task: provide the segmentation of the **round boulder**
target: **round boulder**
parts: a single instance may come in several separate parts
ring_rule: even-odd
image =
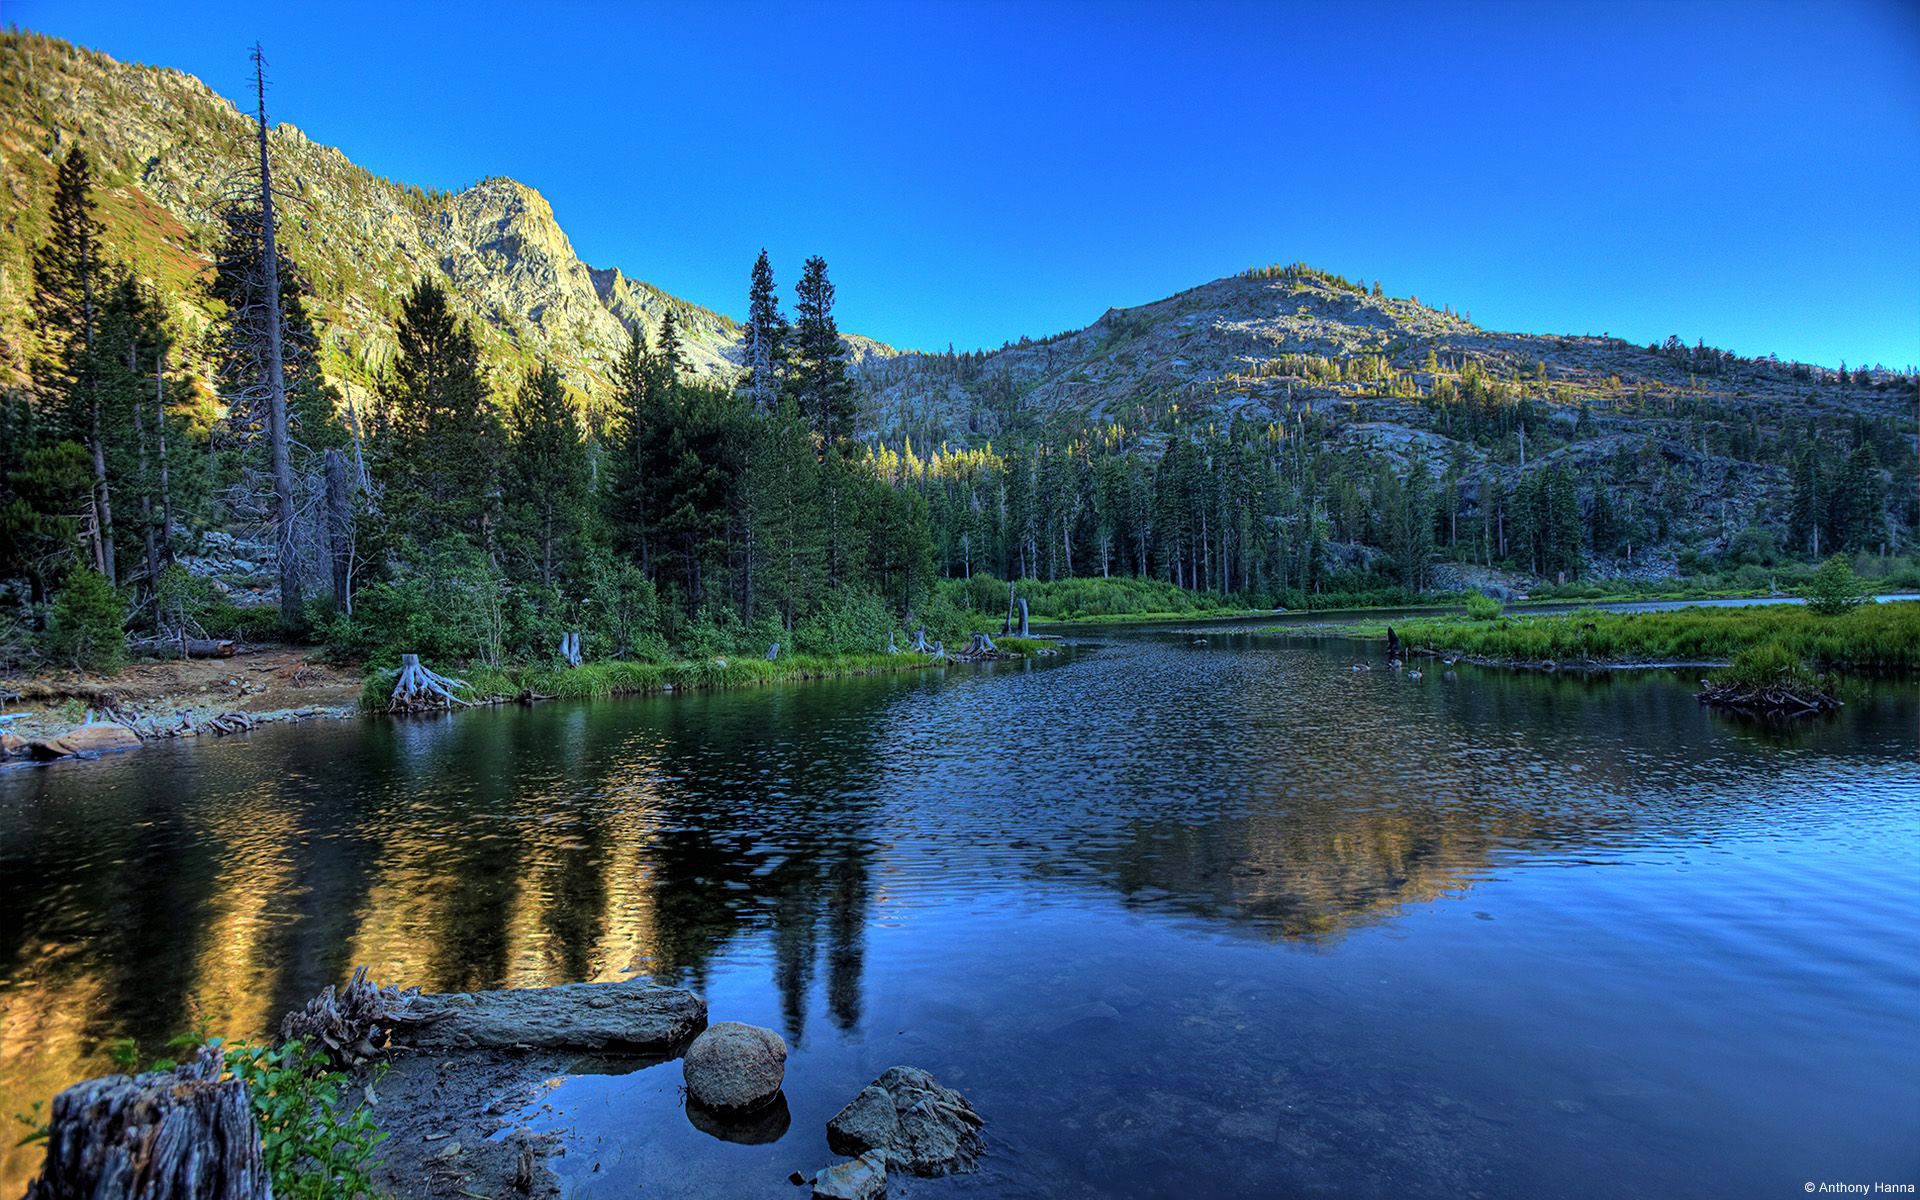
[[[723,1022],[710,1026],[688,1047],[683,1062],[684,1080],[691,1099],[716,1113],[735,1114],[753,1111],[772,1102],[780,1094],[787,1051],[785,1041],[772,1030],[736,1022]]]

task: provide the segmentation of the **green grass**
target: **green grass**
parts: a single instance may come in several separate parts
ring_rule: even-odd
[[[1396,631],[1408,647],[1514,662],[1725,661],[1772,642],[1784,653],[1824,669],[1905,670],[1920,668],[1920,603],[1870,604],[1840,616],[1822,616],[1798,605],[1683,609],[1665,612],[1617,613],[1583,610],[1571,614],[1481,622],[1457,618],[1416,619],[1397,624]],[[1362,637],[1373,630],[1348,628],[1340,631]]]
[[[941,665],[935,660],[916,654],[869,653],[834,655],[783,654],[776,662],[754,657],[658,662],[624,661],[587,663],[575,669],[552,665],[490,667],[478,664],[466,670],[440,673],[454,675],[470,686],[459,694],[471,702],[484,703],[530,695],[542,698],[582,699],[690,690],[717,690],[795,681],[912,670]],[[392,670],[375,670],[366,675],[360,702],[364,711],[386,710],[395,677]],[[1036,639],[995,639],[1000,648],[1032,656],[1049,643]]]
[[[1754,690],[1781,688],[1807,695],[1819,694],[1829,690],[1827,681],[1812,671],[1800,657],[1778,642],[1769,641],[1737,652],[1728,666],[1716,670],[1709,677],[1710,682],[1718,686]]]

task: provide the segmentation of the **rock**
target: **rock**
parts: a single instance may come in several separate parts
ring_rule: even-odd
[[[829,1145],[840,1153],[859,1154],[875,1147],[887,1147],[899,1138],[899,1122],[891,1093],[877,1084],[868,1086],[830,1121],[828,1127]]]
[[[835,1164],[820,1171],[814,1179],[812,1195],[815,1200],[878,1200],[886,1195],[886,1157],[876,1152],[862,1155],[852,1160]]]
[[[682,1064],[686,1085],[693,1100],[718,1113],[740,1113],[757,1109],[773,1101],[779,1095],[787,1052],[785,1041],[772,1030],[736,1022],[722,1022],[707,1029],[688,1047]]]
[[[413,997],[385,1014],[394,1027],[393,1040],[397,1045],[424,1050],[610,1050],[666,1053],[706,1025],[706,1001],[686,990],[633,981]]]
[[[973,1170],[983,1147],[979,1130],[984,1121],[959,1092],[941,1085],[928,1072],[911,1066],[896,1066],[885,1072],[828,1123],[828,1144],[838,1153],[861,1156],[873,1150],[882,1153],[889,1165],[915,1175],[936,1176]]]
[[[59,737],[30,742],[27,747],[28,753],[36,759],[49,760],[76,755],[134,748],[141,744],[140,736],[127,726],[110,723],[91,723],[75,727]]]

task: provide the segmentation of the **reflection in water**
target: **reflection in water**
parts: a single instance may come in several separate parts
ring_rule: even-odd
[[[1550,677],[1464,669],[1423,679],[1347,669],[1351,648],[1217,635],[1206,645],[1136,634],[1061,661],[722,694],[473,712],[455,718],[270,729],[244,739],[152,748],[125,757],[0,774],[0,868],[7,882],[0,942],[0,1106],[12,1113],[104,1063],[104,1044],[131,1035],[150,1047],[197,1023],[236,1036],[268,1032],[280,1013],[364,961],[380,980],[444,991],[625,978],[637,973],[722,994],[780,1024],[798,1054],[870,1079],[897,1050],[886,1038],[928,1037],[990,1096],[1061,1053],[1058,1075],[1098,1064],[1112,1088],[1154,1088],[1165,1119],[1250,1128],[1117,1061],[1112,1046],[1156,1047],[1201,1093],[1225,1087],[1284,1128],[1288,1094],[1311,1098],[1331,1063],[1393,1071],[1427,1013],[1342,994],[1263,942],[1303,945],[1357,964],[1380,951],[1360,934],[1394,930],[1438,902],[1524,877],[1540,888],[1600,866],[1649,870],[1702,849],[1829,829],[1838,814],[1912,834],[1914,695],[1901,684],[1870,687],[1837,720],[1782,733],[1736,726],[1698,708],[1683,676]],[[1336,1123],[1261,1166],[1226,1163],[1228,1191],[1332,1176],[1363,1193],[1386,1187],[1378,1135]],[[1092,1166],[1066,1147],[1095,1134],[1060,1126],[1057,1145],[1032,1134],[1021,1160],[1052,1188],[1143,1189],[1142,1139],[1117,1115]],[[1187,1031],[1258,1027],[1277,990],[1297,1031],[1323,1006],[1370,1013],[1365,1029],[1328,1022],[1316,1047],[1277,1035],[1250,1059],[1211,1063]],[[1435,1115],[1461,1108],[1457,1092],[1417,1078],[1370,1094],[1441,1141],[1465,1135]],[[1745,883],[1695,902],[1726,915],[1711,933],[1753,927],[1782,901]],[[1226,977],[1188,977],[1219,955],[1195,940],[1225,933],[1240,948]],[[1040,1042],[1006,1012],[1059,995]],[[795,1127],[815,1128],[839,1101],[799,1091]],[[1132,949],[1131,919],[1151,919],[1173,939]],[[0,1191],[18,1190],[31,1152],[8,1152]],[[1852,903],[1911,915],[1901,903],[1862,889]],[[1570,1016],[1604,1045],[1600,1010]],[[1587,920],[1572,900],[1537,921]],[[1529,941],[1487,974],[1545,951]],[[1153,984],[1130,956],[1163,955]],[[1619,981],[1594,975],[1582,994],[1601,996]],[[652,1096],[663,1085],[637,1077],[620,1085]],[[1729,963],[1764,952],[1735,938]],[[1558,960],[1569,979],[1599,969]]]

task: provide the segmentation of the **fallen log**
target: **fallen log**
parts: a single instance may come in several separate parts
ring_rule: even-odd
[[[163,654],[191,658],[224,658],[234,656],[237,652],[237,643],[231,639],[191,638],[156,638],[129,639],[131,648],[158,655]]]
[[[40,1177],[28,1186],[27,1200],[268,1200],[272,1194],[258,1127],[243,1080],[223,1077],[224,1065],[220,1050],[206,1046],[190,1064],[137,1076],[114,1075],[83,1081],[59,1093],[53,1102],[45,1162]]]

